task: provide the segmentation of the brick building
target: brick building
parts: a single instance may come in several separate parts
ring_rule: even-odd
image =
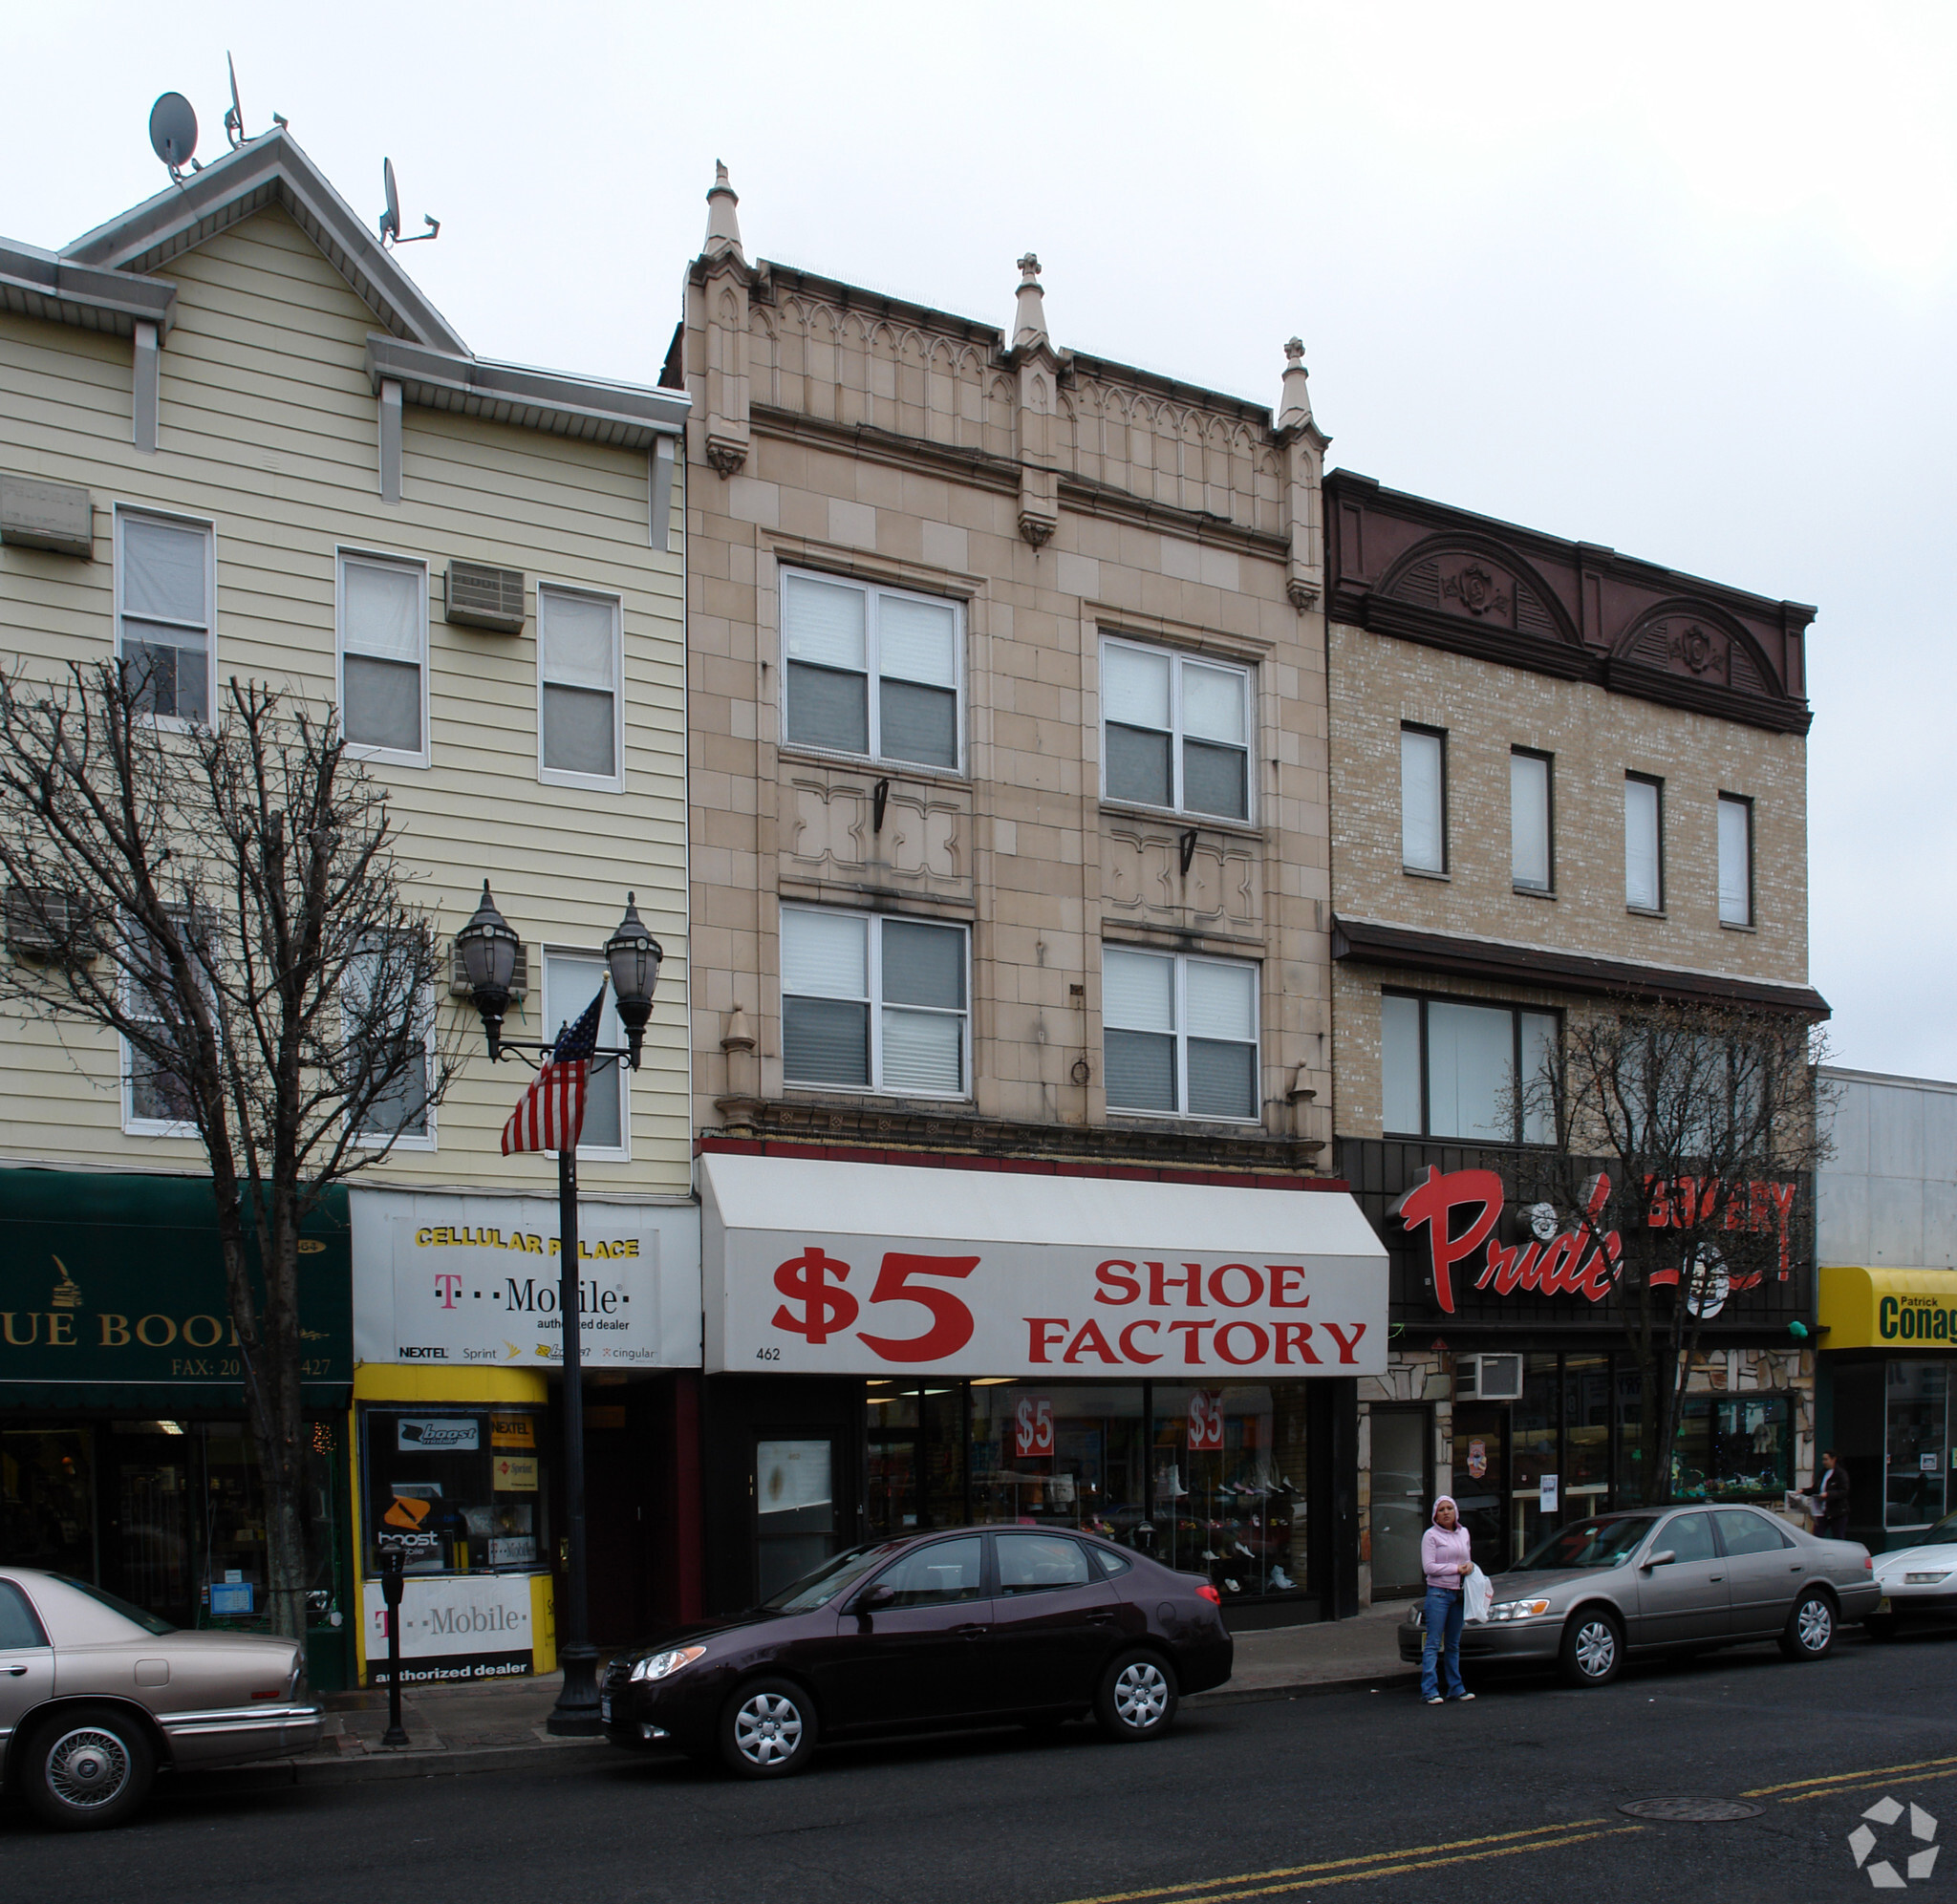
[[[1279,411],[1057,347],[1047,329],[1037,260],[1021,259],[1012,332],[746,256],[722,170],[668,376],[690,392],[688,531],[694,1087],[706,1242],[705,1599],[742,1605],[841,1540],[981,1519],[1102,1528],[1290,1617],[1352,1602],[1356,1376],[1383,1363],[1384,1260],[1350,1200],[1325,1181],[1331,1104],[1327,732],[1319,434],[1294,341]],[[1310,1285],[1313,1328],[1283,1314]],[[873,1336],[868,1311],[888,1299],[891,1334]]]
[[[1731,1000],[1810,1016],[1827,1009],[1807,985],[1805,631],[1815,612],[1468,514],[1337,471],[1328,477],[1327,669],[1332,750],[1335,1162],[1392,1251],[1396,1349],[1386,1376],[1362,1381],[1363,1594],[1385,1594],[1418,1583],[1418,1541],[1433,1493],[1454,1491],[1489,1559],[1506,1561],[1556,1519],[1632,1498],[1629,1447],[1639,1382],[1609,1304],[1532,1290],[1437,1294],[1427,1250],[1391,1219],[1393,1203],[1428,1170],[1495,1169],[1513,1202],[1525,1132],[1506,1090],[1557,1038],[1563,1019],[1608,996]],[[1811,1467],[1813,1361],[1787,1326],[1813,1308],[1806,1263],[1794,1278],[1731,1300],[1705,1331],[1710,1347],[1694,1368],[1682,1455],[1710,1491],[1772,1494]]]

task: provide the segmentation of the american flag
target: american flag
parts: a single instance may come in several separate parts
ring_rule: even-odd
[[[602,982],[598,993],[577,1021],[566,1028],[503,1129],[502,1153],[574,1149],[583,1125],[590,1064],[595,1049],[606,987]]]

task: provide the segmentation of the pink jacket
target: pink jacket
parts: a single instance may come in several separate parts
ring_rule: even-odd
[[[1458,1571],[1460,1566],[1472,1560],[1470,1537],[1466,1530],[1458,1525],[1451,1531],[1432,1524],[1424,1533],[1422,1541],[1422,1559],[1424,1574],[1428,1587],[1454,1591],[1462,1589],[1464,1576]]]

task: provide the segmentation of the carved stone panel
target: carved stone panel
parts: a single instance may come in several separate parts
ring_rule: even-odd
[[[955,791],[899,785],[889,788],[878,828],[875,791],[878,778],[845,770],[828,773],[819,770],[787,775],[782,790],[783,868],[806,878],[842,878],[856,882],[897,878],[963,888],[969,882],[969,802]]]
[[[1263,881],[1260,850],[1254,842],[1199,835],[1190,854],[1187,874],[1182,871],[1182,835],[1171,826],[1114,824],[1103,832],[1103,892],[1108,911],[1161,924],[1245,932],[1261,931]]]

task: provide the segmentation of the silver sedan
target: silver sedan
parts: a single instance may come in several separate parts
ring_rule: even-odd
[[[156,1772],[293,1752],[316,1744],[325,1729],[322,1710],[303,1697],[303,1651],[294,1640],[228,1632],[179,1630],[111,1594],[68,1576],[27,1569],[0,1568],[0,1765],[6,1787],[21,1794],[44,1821],[63,1829],[91,1829],[120,1823],[141,1804]]]
[[[1863,1620],[1881,1597],[1867,1549],[1855,1542],[1820,1539],[1753,1508],[1696,1507],[1633,1510],[1585,1519],[1556,1530],[1513,1568],[1494,1577],[1489,1618],[1464,1627],[1460,1656],[1466,1663],[1556,1663],[1568,1684],[1604,1685],[1617,1676],[1627,1655],[1701,1650],[1774,1638],[1789,1659],[1813,1660],[1827,1657],[1840,1623]],[[1422,1611],[1416,1606],[1398,1631],[1402,1660],[1418,1661],[1423,1648]]]

